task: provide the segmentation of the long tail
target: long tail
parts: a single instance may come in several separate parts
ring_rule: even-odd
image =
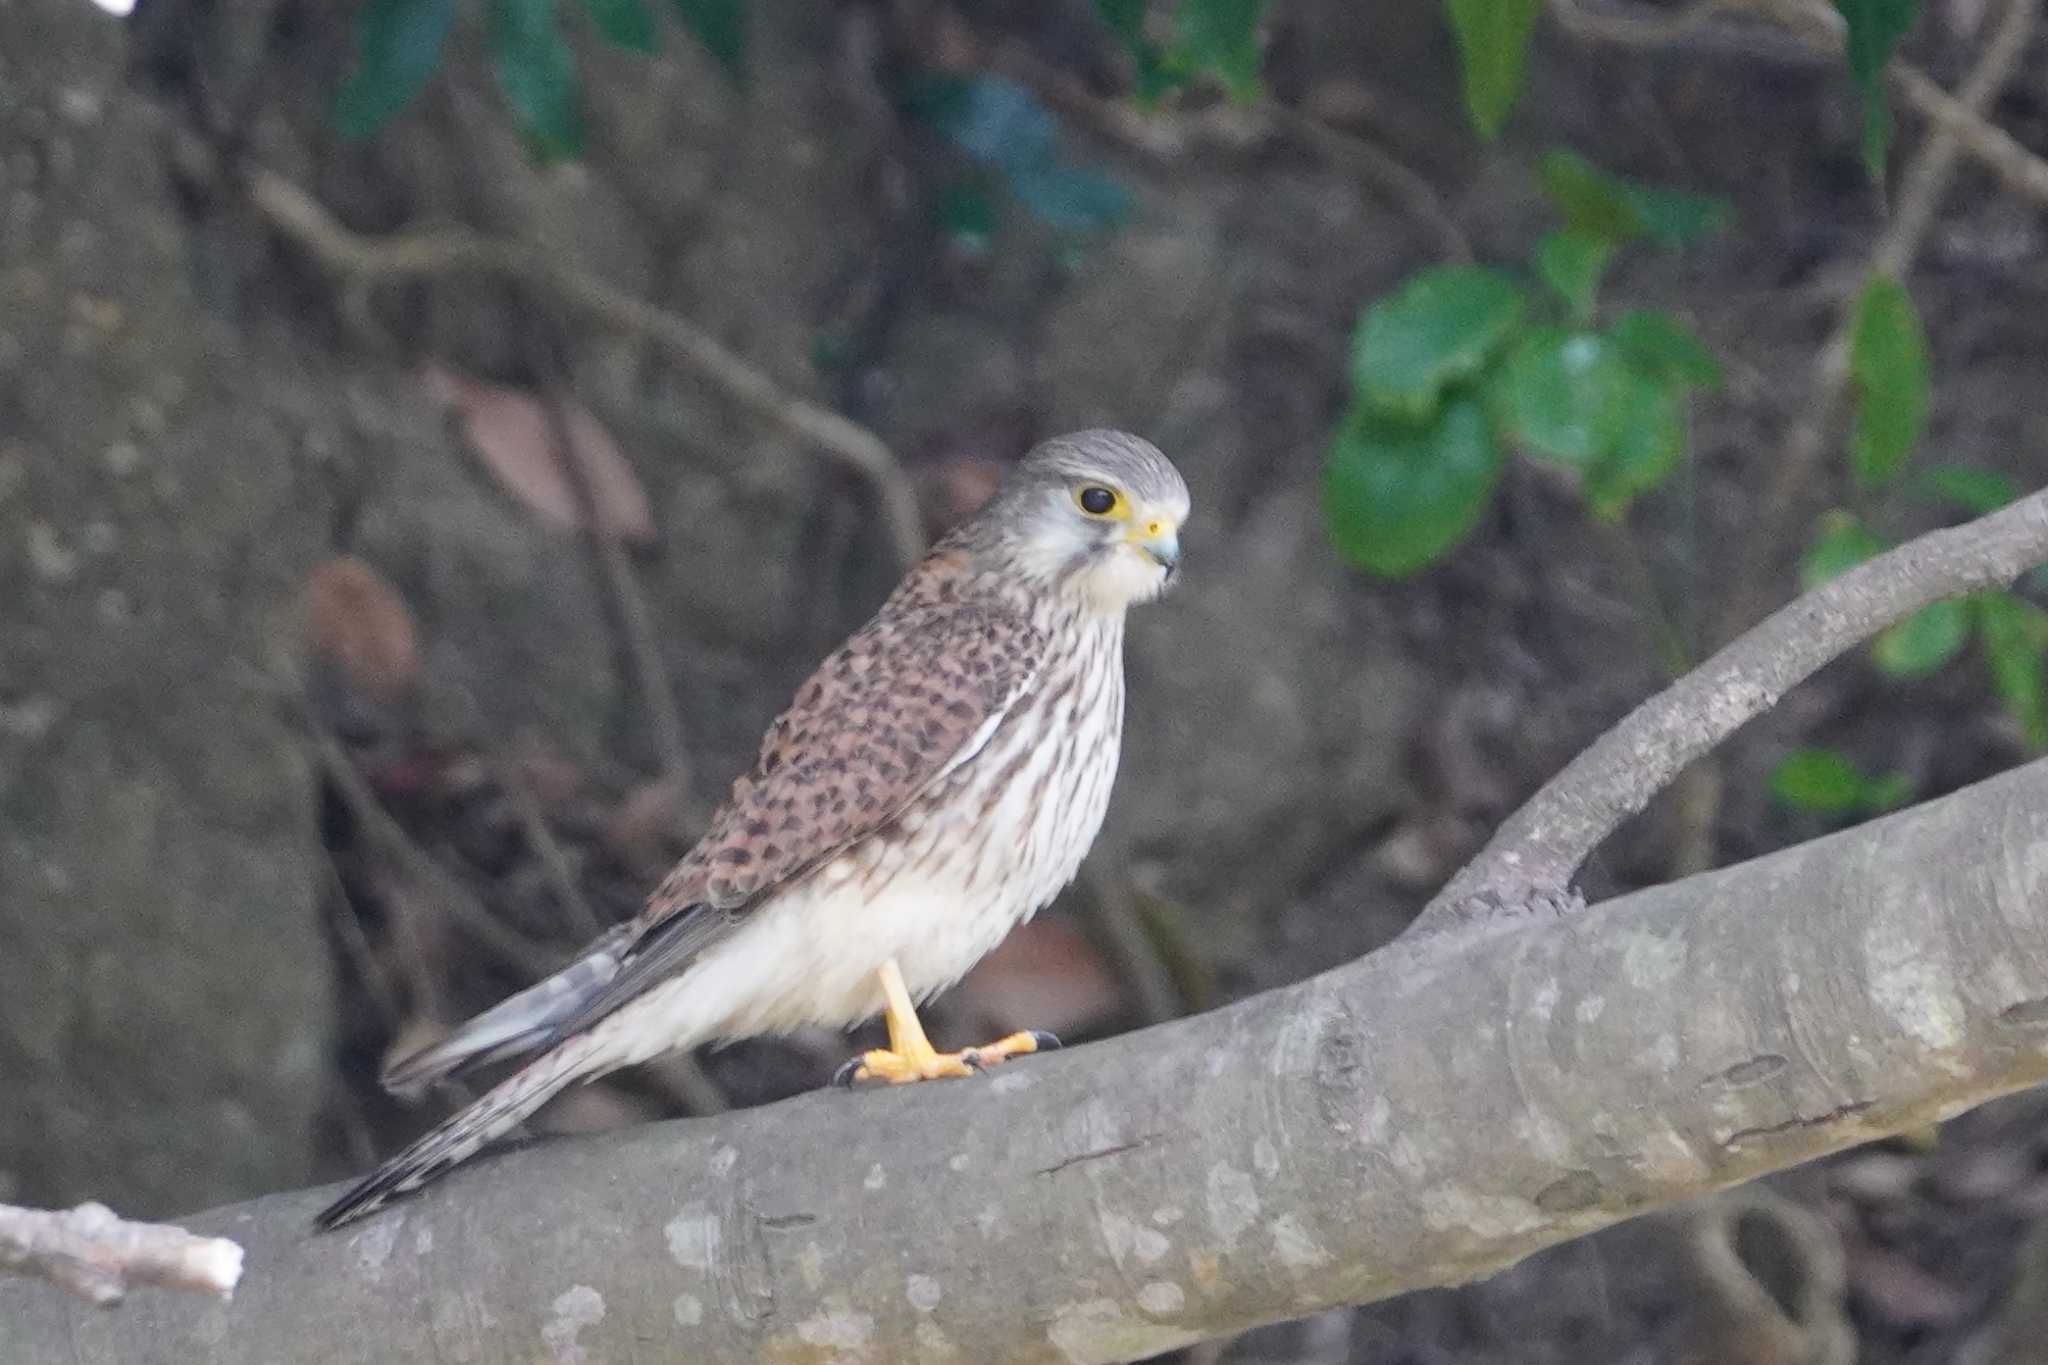
[[[316,1225],[327,1230],[372,1213],[394,1197],[416,1190],[471,1156],[488,1143],[506,1134],[563,1088],[581,1078],[609,1069],[614,1064],[602,1041],[584,1033],[555,1046],[365,1177],[316,1216]]]
[[[387,1089],[402,1092],[414,1091],[477,1066],[533,1052],[559,1040],[558,1028],[577,1016],[619,973],[620,960],[636,926],[629,922],[614,927],[589,945],[571,965],[464,1023],[445,1039],[397,1062],[386,1070],[380,1080]]]

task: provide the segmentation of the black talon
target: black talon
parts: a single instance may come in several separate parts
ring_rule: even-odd
[[[861,1056],[850,1059],[834,1072],[831,1082],[833,1086],[848,1089],[853,1088],[859,1071],[865,1061]]]
[[[982,1060],[978,1049],[966,1049],[958,1054],[960,1062],[971,1071],[977,1074],[986,1074],[988,1069]]]
[[[1049,1032],[1037,1030],[1031,1030],[1030,1035],[1033,1039],[1038,1051],[1048,1051],[1059,1050],[1064,1046],[1057,1036]]]

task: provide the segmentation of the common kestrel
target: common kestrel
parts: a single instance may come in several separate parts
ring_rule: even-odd
[[[1043,442],[1017,466],[982,512],[943,539],[892,593],[875,617],[825,660],[767,732],[752,770],[739,777],[702,838],[663,880],[640,915],[600,936],[565,970],[500,1004],[386,1073],[387,1087],[414,1088],[484,1062],[531,1055],[528,1064],[357,1184],[317,1217],[331,1228],[431,1180],[511,1129],[565,1086],[677,1049],[815,1025],[846,1027],[884,1012],[890,1043],[847,1064],[850,1079],[904,1082],[966,1074],[1056,1041],[1030,1031],[958,1053],[937,1053],[914,1012],[1069,884],[1101,826],[1118,761],[1124,696],[1122,637],[1127,607],[1157,597],[1175,578],[1189,493],[1175,467],[1149,442],[1103,429]]]

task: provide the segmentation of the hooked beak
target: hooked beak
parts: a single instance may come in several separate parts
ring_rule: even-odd
[[[1180,559],[1180,550],[1176,527],[1164,522],[1152,522],[1133,529],[1129,542],[1162,567],[1170,578],[1176,573]]]

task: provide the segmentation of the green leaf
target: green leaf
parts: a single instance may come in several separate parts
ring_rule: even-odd
[[[1891,122],[1882,87],[1883,73],[1898,42],[1908,33],[1919,13],[1920,0],[1835,0],[1835,6],[1845,20],[1847,62],[1864,101],[1865,119],[1863,148],[1866,164],[1874,178],[1882,178]]]
[[[1642,184],[1610,173],[1569,149],[1555,148],[1544,155],[1539,169],[1544,189],[1574,231],[1619,244],[1646,237],[1660,245],[1673,248],[1685,246],[1724,227],[1729,214],[1726,202],[1714,197]]]
[[[1517,439],[1537,454],[1586,471],[1614,449],[1624,427],[1631,421],[1631,373],[1617,348],[1600,334],[1553,327],[1532,328],[1513,349],[1494,387],[1505,423]]]
[[[1864,808],[1874,814],[1894,810],[1906,804],[1912,797],[1913,789],[1911,780],[1904,773],[1893,772],[1870,777],[1866,780],[1864,792]]]
[[[1981,644],[1997,692],[2008,711],[2019,724],[2027,746],[2037,750],[2048,747],[2048,682],[2044,682],[2044,646],[2048,646],[2048,613],[2009,592],[1987,592],[1974,597]]]
[[[675,9],[683,27],[736,79],[744,75],[748,41],[746,0],[674,0]]]
[[[1354,339],[1352,380],[1371,402],[1419,418],[1431,412],[1446,384],[1478,371],[1504,342],[1522,315],[1526,297],[1513,280],[1500,271],[1478,266],[1440,266],[1419,271],[1398,292],[1369,306]]]
[[[2020,491],[2009,477],[1995,472],[1956,466],[1941,466],[1926,471],[1919,481],[1923,494],[1951,503],[1976,516],[1986,515],[2007,505],[2018,497]]]
[[[1095,0],[1095,8],[1098,16],[1114,35],[1129,45],[1145,40],[1145,21],[1148,9],[1148,0]]]
[[[1591,320],[1602,278],[1614,251],[1612,240],[1569,230],[1548,232],[1538,242],[1533,257],[1534,268],[1539,278],[1553,289],[1572,311],[1575,320],[1583,324]]]
[[[1723,230],[1731,213],[1727,201],[1716,197],[1626,181],[1626,190],[1631,205],[1646,235],[1659,246],[1674,249],[1685,247]]]
[[[1931,604],[1881,633],[1872,645],[1872,658],[1880,670],[1899,679],[1919,677],[1936,671],[1956,656],[1966,643],[1970,628],[1970,614],[1963,599],[1950,599]]]
[[[1482,406],[1468,394],[1451,398],[1430,423],[1406,423],[1355,403],[1333,440],[1323,479],[1323,509],[1332,542],[1347,561],[1374,574],[1391,577],[1411,574],[1438,560],[1470,533],[1485,509],[1503,460]]]
[[[645,54],[653,53],[657,47],[657,27],[653,14],[642,0],[581,0],[583,8],[601,35],[609,42],[624,49]]]
[[[331,115],[342,136],[356,140],[371,135],[415,98],[439,63],[454,16],[453,0],[368,0],[358,12],[354,28],[356,69],[336,95]]]
[[[1723,379],[1720,366],[1707,346],[1694,333],[1668,313],[1638,310],[1622,316],[1609,331],[1610,337],[1634,367],[1668,385],[1716,389]]]
[[[1638,237],[1645,230],[1627,196],[1625,183],[1569,149],[1554,148],[1545,153],[1538,167],[1543,188],[1572,231],[1620,243]]]
[[[1888,548],[1887,543],[1863,525],[1853,513],[1843,509],[1833,509],[1821,517],[1819,535],[1801,562],[1801,581],[1803,588],[1809,591],[1834,578]]]
[[[1858,392],[1852,443],[1852,464],[1859,483],[1869,487],[1886,483],[1898,473],[1920,434],[1929,409],[1930,378],[1926,341],[1909,295],[1896,280],[1873,274],[1858,299],[1852,326],[1850,372]]]
[[[1809,748],[1793,751],[1776,765],[1769,780],[1771,793],[1781,802],[1796,809],[1822,815],[1839,816],[1855,813],[1865,806],[1869,782],[1862,771],[1845,756],[1831,749]]]
[[[557,25],[553,0],[493,0],[490,9],[490,45],[499,84],[536,153],[547,158],[573,155],[580,141],[580,119],[577,105],[573,59]]]
[[[1114,226],[1130,214],[1130,195],[1120,183],[1096,171],[1054,164],[1023,169],[1011,174],[1010,187],[1020,201],[1048,226],[1068,231],[1095,231]]]
[[[1685,427],[1675,390],[1632,370],[1626,376],[1621,403],[1620,420],[1611,449],[1589,469],[1583,491],[1594,514],[1610,521],[1624,516],[1634,499],[1660,486],[1679,466],[1685,449]]]
[[[977,256],[987,253],[996,230],[996,208],[988,187],[976,177],[952,181],[942,189],[935,208],[938,225],[947,238],[968,254]]]
[[[1162,47],[1149,36],[1146,26],[1147,0],[1096,0],[1096,13],[1132,56],[1136,68],[1135,97],[1140,104],[1148,106],[1181,83],[1183,73],[1175,69]]]
[[[1257,29],[1267,0],[1181,0],[1174,17],[1179,50],[1195,68],[1217,74],[1236,101],[1247,104],[1259,96],[1262,56]]]
[[[1487,139],[1495,138],[1521,92],[1535,22],[1544,6],[1544,0],[1445,0],[1458,49],[1465,105],[1476,129]]]
[[[905,91],[907,107],[923,117],[975,161],[999,173],[1017,200],[1045,222],[1062,230],[1091,230],[1113,225],[1129,213],[1130,196],[1123,186],[1103,174],[1065,164],[1060,153],[1057,123],[1052,113],[1024,86],[1001,76],[977,76],[966,79],[927,79]]]

